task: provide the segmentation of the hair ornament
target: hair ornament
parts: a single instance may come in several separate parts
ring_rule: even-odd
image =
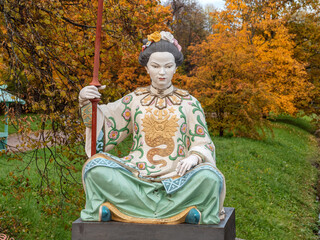
[[[158,42],[160,41],[162,37],[160,33],[157,31],[147,36],[148,40],[149,41],[154,42]]]
[[[174,36],[169,32],[162,31],[160,32],[161,38],[161,39],[165,40],[169,42],[174,43]]]
[[[178,42],[170,32],[162,31],[160,33],[157,31],[147,36],[148,41],[147,42],[146,44],[142,46],[142,52],[154,42],[159,42],[160,40],[164,40],[174,44],[178,49],[181,53],[182,48],[179,44]]]
[[[177,40],[175,38],[173,44],[177,47],[180,52],[181,52],[182,48],[179,44]]]

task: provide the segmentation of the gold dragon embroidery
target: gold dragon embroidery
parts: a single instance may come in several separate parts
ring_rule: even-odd
[[[176,115],[173,115],[174,111],[175,111],[173,107],[168,110],[155,110],[152,114],[151,108],[147,108],[147,113],[151,113],[145,115],[144,119],[142,119],[143,123],[142,122],[143,130],[141,130],[145,132],[145,143],[153,149],[148,150],[147,157],[148,161],[152,164],[157,165],[161,164],[160,168],[161,167],[167,166],[167,162],[164,160],[155,160],[153,159],[156,154],[162,157],[167,157],[173,152],[175,145],[173,138],[174,137],[178,127],[178,119]],[[162,145],[166,145],[166,148],[155,148]]]

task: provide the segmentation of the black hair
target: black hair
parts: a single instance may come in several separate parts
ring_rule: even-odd
[[[145,49],[143,50],[145,51],[140,52],[139,59],[139,63],[143,66],[147,66],[147,64],[152,53],[157,52],[168,52],[172,54],[174,56],[176,65],[177,67],[181,65],[183,62],[183,55],[174,44],[168,41],[162,39],[158,42],[152,42],[150,46]],[[145,39],[144,38],[143,42],[144,46],[148,41],[149,40]]]

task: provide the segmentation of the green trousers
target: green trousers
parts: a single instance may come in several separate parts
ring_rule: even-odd
[[[122,169],[113,168],[102,166],[98,166],[91,169],[86,173],[84,181],[84,186],[86,193],[86,206],[81,212],[81,219],[84,221],[99,221],[99,209],[101,205],[106,202],[110,202],[122,213],[128,216],[139,218],[144,218],[161,219],[173,217],[185,210],[189,207],[194,206],[200,211],[201,215],[200,224],[217,224],[220,222],[219,215],[219,196],[221,189],[221,177],[211,171],[206,169],[198,171],[177,191],[171,194],[167,194],[166,190],[161,182],[149,182],[136,177],[129,172]]]

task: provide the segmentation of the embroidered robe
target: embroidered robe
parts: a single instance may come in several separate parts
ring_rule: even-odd
[[[203,110],[199,102],[186,91],[172,87],[161,93],[150,86],[140,88],[113,103],[98,106],[97,136],[97,152],[105,155],[108,160],[94,158],[85,164],[83,174],[84,186],[87,173],[94,167],[101,166],[128,170],[136,175],[141,181],[161,182],[167,195],[180,190],[198,172],[202,169],[208,169],[217,176],[219,184],[217,197],[219,204],[215,207],[218,211],[218,218],[222,213],[222,208],[225,192],[224,177],[216,167],[215,156],[215,148],[208,131]],[[203,163],[181,177],[177,175],[176,168],[178,162],[191,154],[195,154],[201,157]],[[106,153],[123,140],[132,133],[133,142],[130,154],[120,159],[107,153]],[[86,152],[90,157],[91,145],[91,105],[86,105],[81,110],[83,119],[86,126]],[[114,203],[117,208],[117,203]]]

